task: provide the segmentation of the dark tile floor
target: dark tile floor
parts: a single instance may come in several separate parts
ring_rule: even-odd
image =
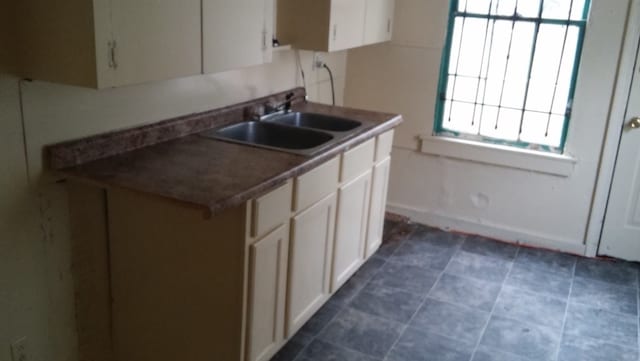
[[[385,225],[385,244],[283,348],[271,361],[427,361],[539,361],[548,360],[571,361],[638,361],[638,266],[632,263],[580,258],[565,254],[510,245],[479,237],[449,233],[422,226],[387,221]]]

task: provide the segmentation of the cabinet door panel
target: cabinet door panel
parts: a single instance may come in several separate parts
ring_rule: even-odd
[[[247,361],[266,361],[270,359],[284,340],[284,319],[288,249],[288,225],[282,225],[259,241],[250,246],[249,297],[248,307],[247,348]]]
[[[290,249],[287,308],[287,337],[292,336],[322,305],[330,296],[331,255],[333,246],[336,200],[336,195],[333,193],[296,216],[292,220]]]
[[[334,292],[347,281],[349,277],[353,274],[364,261],[366,236],[371,184],[371,172],[370,170],[348,183],[339,188],[335,240],[333,261],[332,292]]]
[[[332,0],[331,5],[331,13],[329,51],[335,51],[356,47],[363,45],[364,36],[365,0]]]
[[[116,67],[113,73],[110,86],[124,85],[197,74],[201,73],[201,31],[200,0],[171,1],[167,0],[111,0],[111,16],[113,36],[116,42],[114,52]],[[107,44],[96,44],[101,47],[107,47]]]
[[[366,15],[365,19],[364,44],[370,44],[387,41],[391,40],[395,2],[394,0],[366,0]]]
[[[367,236],[366,257],[370,257],[380,246],[382,239],[388,187],[388,181],[390,169],[390,157],[380,162],[374,167],[371,197],[371,202],[369,214],[369,219]]]
[[[266,29],[267,22],[266,17],[272,15],[272,10],[265,15],[265,0],[202,0],[202,26],[203,67],[204,73],[214,73],[264,63],[264,52],[270,49],[271,32]],[[272,0],[267,0],[266,3],[273,4]]]

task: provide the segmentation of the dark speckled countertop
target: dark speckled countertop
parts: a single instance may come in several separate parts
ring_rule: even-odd
[[[267,97],[204,113],[173,119],[142,127],[61,143],[46,148],[50,167],[68,177],[107,188],[116,187],[145,193],[201,208],[211,214],[239,205],[266,192],[311,169],[352,147],[395,127],[402,122],[402,117],[398,115],[336,107],[302,101],[294,102],[292,110],[333,115],[357,120],[365,124],[357,132],[328,149],[312,156],[304,156],[205,138],[197,135],[201,131],[245,120],[252,109],[266,101],[280,101],[288,91]],[[294,92],[303,94],[305,90],[298,88]]]

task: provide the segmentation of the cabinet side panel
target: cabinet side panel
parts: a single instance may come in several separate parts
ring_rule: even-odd
[[[78,339],[78,353],[80,361],[113,361],[111,331],[111,316],[107,230],[106,207],[106,195],[104,190],[73,182],[68,185],[69,199],[70,224],[72,247],[72,273],[74,277],[76,320]]]
[[[161,361],[240,360],[243,311],[245,210],[244,206],[228,210],[210,219],[204,219],[202,211],[167,202],[163,200],[129,192],[109,191],[109,219],[112,279],[114,346],[116,359],[120,361],[148,360]]]
[[[17,1],[18,27],[18,57],[21,75],[28,78],[75,85],[97,87],[96,70],[95,45],[92,0],[71,0],[53,2],[44,0]]]
[[[329,46],[329,30],[331,7],[331,0],[278,0],[277,7],[277,29],[276,33],[279,40],[282,45],[293,45],[295,48],[309,50],[322,50],[327,51]]]

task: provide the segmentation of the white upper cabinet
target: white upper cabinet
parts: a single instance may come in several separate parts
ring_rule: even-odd
[[[112,41],[113,50],[111,64],[107,64],[109,70],[104,82],[104,86],[117,86],[198,74],[201,72],[200,15],[200,0],[182,0],[178,2],[170,0],[111,0],[111,29],[112,39],[105,38],[96,45],[109,47],[108,42]]]
[[[363,44],[365,16],[365,10],[366,0],[331,0],[330,31],[329,50],[334,51],[342,50],[357,47]]]
[[[21,19],[18,29],[19,48],[17,56],[20,60],[19,75],[33,79],[98,88],[103,88],[140,83],[201,73],[201,0],[184,0],[179,2],[168,0],[70,0],[51,6],[50,2],[43,0],[31,0],[18,3],[17,16]]]
[[[395,7],[395,0],[366,0],[366,14],[365,19],[364,42],[365,45],[381,42],[390,41],[392,36],[393,22]]]
[[[272,50],[273,22],[274,0],[202,0],[202,21],[203,73],[213,73],[271,62]]]
[[[323,51],[337,51],[390,40],[391,36],[392,20],[395,2],[394,0],[278,0],[278,21],[276,34],[281,44],[290,44],[300,49]]]
[[[18,1],[16,17],[21,19],[17,31],[19,44],[16,56],[20,64],[18,75],[32,79],[97,88],[108,88],[206,73],[212,73],[270,62],[272,50],[274,0],[135,0],[68,0],[53,6],[46,0]]]

